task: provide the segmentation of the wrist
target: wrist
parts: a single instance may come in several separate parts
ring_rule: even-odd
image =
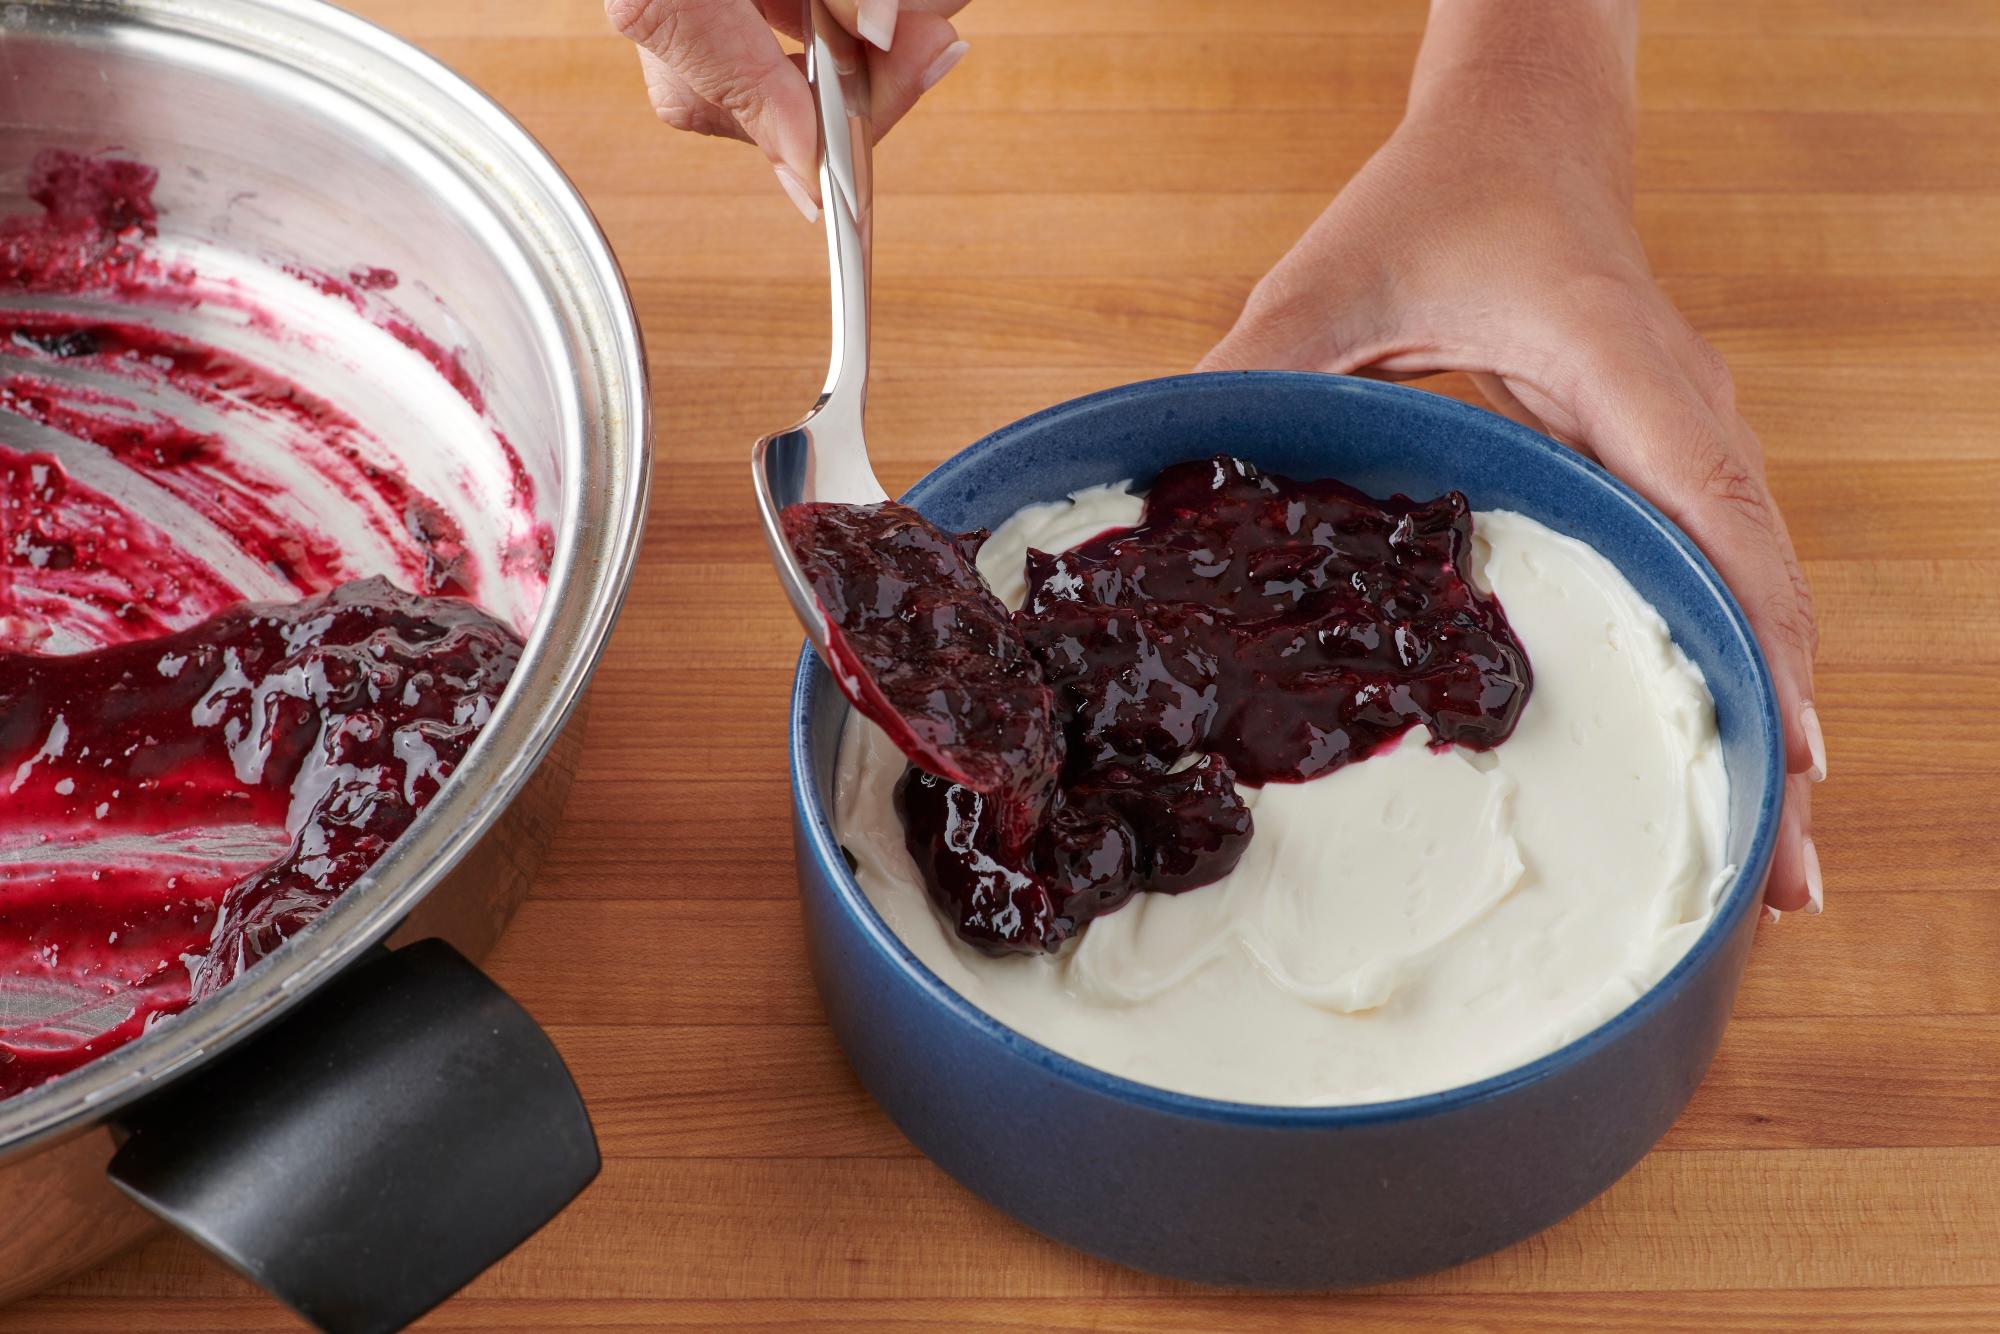
[[[1419,129],[1434,128],[1459,138],[1482,154],[1506,156],[1513,150],[1585,164],[1628,193],[1635,119],[1637,0],[1434,0],[1413,74],[1405,124]]]
[[[1433,0],[1412,79],[1413,97],[1439,87],[1478,84],[1521,92],[1539,90],[1604,105],[1629,106],[1633,100],[1639,15],[1636,0]]]

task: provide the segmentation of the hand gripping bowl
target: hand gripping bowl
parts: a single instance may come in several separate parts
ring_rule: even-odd
[[[1687,1102],[1716,1050],[1745,964],[1772,849],[1782,772],[1773,688],[1759,650],[1730,594],[1695,546],[1650,506],[1587,460],[1503,418],[1421,391],[1343,377],[1253,372],[1174,377],[1110,390],[1055,407],[1000,430],[950,459],[911,489],[905,500],[948,530],[996,525],[1021,506],[1126,477],[1144,485],[1165,464],[1224,451],[1293,477],[1335,477],[1375,494],[1465,491],[1476,509],[1513,508],[1603,551],[1657,608],[1712,687],[1731,790],[1730,862],[1740,868],[1711,926],[1653,990],[1592,1033],[1522,1068],[1444,1093],[1379,1104],[1316,1109],[1251,1106],[1168,1093],[1096,1071],[1032,1042],[978,1011],[920,964],[879,918],[849,873],[829,820],[832,770],[847,709],[829,675],[810,651],[802,657],[789,720],[798,866],[810,963],[834,1032],[864,1085],[914,1143],[962,1184],[1035,1229],[1090,1253],[1163,1275],[1223,1285],[1298,1289],[1363,1285],[1438,1269],[1502,1248],[1558,1221],[1605,1189],[1649,1151]]]
[[[394,304],[422,338],[462,351],[489,420],[518,450],[554,543],[547,589],[507,692],[462,765],[399,842],[321,918],[216,996],[79,1070],[0,1105],[0,1301],[92,1264],[153,1226],[131,1195],[329,1329],[393,1329],[434,1304],[539,1227],[594,1176],[598,1161],[589,1123],[561,1061],[533,1021],[464,959],[486,953],[523,897],[571,783],[583,692],[632,575],[646,496],[650,424],[642,345],[618,269],[584,204],[539,147],[495,105],[433,61],[370,25],[314,0],[119,0],[115,3],[28,3],[0,5],[0,214],[31,212],[24,179],[37,151],[114,152],[158,168],[159,242],[305,290],[276,266],[340,275],[363,263],[402,273]]]

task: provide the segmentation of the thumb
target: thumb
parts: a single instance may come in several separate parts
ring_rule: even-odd
[[[1253,288],[1231,330],[1197,363],[1197,370],[1284,369],[1349,372],[1377,361],[1392,344],[1383,302],[1369,267],[1350,263],[1339,251],[1317,242],[1318,225]]]
[[[618,30],[650,53],[696,98],[729,115],[775,166],[788,169],[799,182],[816,180],[817,126],[810,93],[801,71],[786,55],[758,8],[742,0],[714,4],[705,0],[608,0],[607,13]]]

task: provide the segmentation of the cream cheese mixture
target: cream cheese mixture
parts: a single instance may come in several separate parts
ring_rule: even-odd
[[[1431,750],[1420,727],[1387,751],[1308,782],[1243,789],[1256,829],[1242,861],[1222,881],[1177,895],[1145,894],[1096,921],[1058,955],[987,956],[959,939],[922,888],[892,797],[906,760],[879,728],[855,714],[846,725],[836,777],[836,828],[870,902],[918,958],[973,1004],[1037,1042],[1105,1071],[1178,1092],[1277,1106],[1381,1101],[1459,1086],[1534,1060],[1606,1021],[1660,979],[1698,938],[1726,884],[1727,786],[1709,691],[1656,613],[1601,554],[1518,513],[1477,514],[1475,580],[1497,595],[1534,665],[1535,688],[1512,736],[1494,751]],[[1025,550],[1062,551],[1109,528],[1137,523],[1143,502],[1123,483],[1024,509],[1000,527],[979,554],[979,570],[1008,606],[1021,605]]]

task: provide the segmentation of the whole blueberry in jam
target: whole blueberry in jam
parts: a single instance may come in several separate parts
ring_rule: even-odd
[[[1062,554],[1027,553],[1027,606],[1008,617],[971,564],[985,534],[945,535],[901,505],[792,507],[785,518],[847,660],[841,686],[914,760],[895,793],[911,853],[930,891],[966,941],[991,952],[1056,951],[1088,922],[1143,891],[1178,893],[1217,881],[1235,867],[1253,832],[1236,785],[1307,781],[1386,749],[1412,726],[1424,726],[1434,744],[1490,749],[1510,736],[1533,684],[1528,658],[1495,599],[1465,578],[1474,522],[1465,497],[1375,499],[1335,481],[1297,482],[1221,456],[1170,466],[1153,481],[1139,525],[1106,532]]]

